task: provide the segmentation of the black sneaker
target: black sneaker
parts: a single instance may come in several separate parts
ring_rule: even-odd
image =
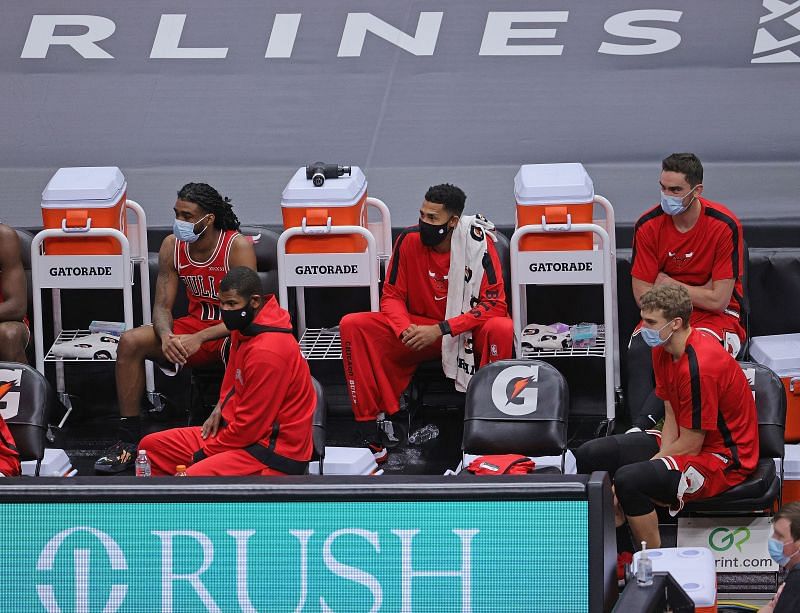
[[[409,413],[405,410],[400,410],[393,414],[387,418],[377,420],[377,428],[380,439],[387,448],[394,448],[406,442],[409,426]]]
[[[95,462],[95,472],[107,474],[114,474],[122,472],[133,466],[136,456],[136,444],[119,441],[104,451],[104,455]]]

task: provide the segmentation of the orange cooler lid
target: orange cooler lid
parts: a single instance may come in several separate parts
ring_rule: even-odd
[[[42,193],[42,208],[103,208],[112,207],[118,204],[127,187],[124,175],[118,167],[73,167],[59,169],[50,180]]]
[[[306,170],[304,166],[298,169],[283,191],[282,196],[281,206],[285,208],[306,208],[310,206],[341,207],[350,207],[356,205],[364,197],[367,187],[367,181],[365,175],[359,167],[351,166],[351,175],[346,175],[333,179],[326,179],[321,187],[314,186],[311,180],[306,179]]]
[[[514,191],[517,204],[522,205],[583,204],[593,202],[594,196],[593,182],[581,163],[557,163],[555,164],[535,164],[523,165],[515,176],[514,183]]]

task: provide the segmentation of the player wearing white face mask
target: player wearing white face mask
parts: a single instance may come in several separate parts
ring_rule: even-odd
[[[642,215],[635,225],[632,255],[632,291],[638,305],[644,292],[655,286],[674,284],[683,286],[689,293],[694,307],[691,325],[716,337],[730,354],[736,356],[745,340],[745,331],[740,321],[746,302],[742,282],[744,266],[744,240],[741,225],[736,216],[723,205],[704,198],[703,168],[699,159],[692,153],[676,153],[664,159],[659,180],[661,202]],[[630,338],[628,359],[627,403],[633,425],[641,429],[652,427],[664,416],[663,404],[653,395],[653,379],[648,347],[642,334],[640,324]]]
[[[144,360],[150,359],[173,372],[184,366],[205,366],[223,362],[228,331],[222,323],[218,298],[219,283],[231,268],[242,265],[255,271],[256,260],[252,241],[238,232],[239,222],[228,199],[222,197],[216,189],[204,183],[188,183],[178,192],[174,210],[173,233],[163,240],[159,254],[159,271],[153,310],[153,324],[129,330],[122,335],[117,352],[116,375],[120,420],[118,428],[119,441],[106,450],[94,465],[97,473],[112,474],[121,472],[133,464],[137,444],[141,435],[140,404],[145,385]],[[189,304],[188,315],[174,320],[172,312],[180,281],[184,283]]]

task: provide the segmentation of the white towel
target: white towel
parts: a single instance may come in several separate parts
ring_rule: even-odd
[[[480,299],[481,282],[483,277],[483,258],[487,248],[486,239],[487,235],[496,240],[493,233],[495,225],[479,214],[472,216],[462,216],[453,232],[451,243],[450,265],[448,277],[449,282],[445,318],[450,319],[470,311]],[[464,393],[475,370],[472,331],[467,331],[456,337],[445,335],[442,340],[442,364],[445,375],[454,380],[456,390]]]
[[[54,356],[66,358],[76,358],[102,360],[115,360],[119,338],[105,333],[96,333],[53,345],[52,350]]]

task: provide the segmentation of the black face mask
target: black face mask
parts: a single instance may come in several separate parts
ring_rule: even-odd
[[[255,310],[249,302],[243,309],[225,310],[221,310],[221,318],[226,328],[232,331],[235,330],[241,331],[249,326],[253,321],[255,314]]]
[[[420,220],[419,223],[420,239],[424,246],[433,247],[441,243],[448,235],[452,229],[448,226],[449,220],[443,224],[439,225],[431,224]]]

